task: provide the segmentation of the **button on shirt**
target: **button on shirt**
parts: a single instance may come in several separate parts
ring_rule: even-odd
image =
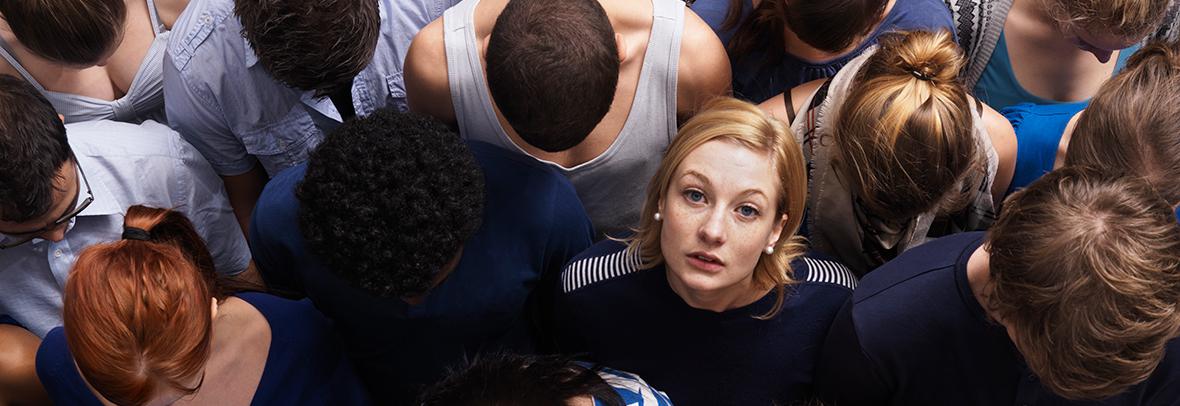
[[[255,52],[241,34],[242,26],[233,12],[234,0],[193,0],[177,20],[164,62],[165,105],[170,124],[198,149],[221,176],[241,175],[253,167],[255,157],[270,176],[305,161],[310,151],[322,141],[323,135],[341,122],[340,115],[329,98],[314,98],[312,93],[291,88],[271,77],[259,63]],[[397,0],[380,0],[381,31],[371,63],[353,80],[352,95],[356,114],[364,116],[386,105],[406,110],[402,65],[411,41],[420,28],[438,17],[458,0]]]
[[[92,204],[70,222],[64,239],[59,242],[35,239],[21,246],[0,250],[0,286],[5,291],[0,297],[0,314],[8,315],[37,335],[42,337],[52,328],[61,324],[62,294],[67,276],[78,255],[88,246],[121,239],[125,210],[135,204],[178,210],[187,216],[207,243],[219,273],[233,275],[244,271],[250,263],[250,253],[226,197],[220,180],[198,153],[167,126],[149,120],[139,125],[109,121],[95,121],[66,125],[67,135],[80,167],[87,177],[94,197]],[[87,196],[83,189],[78,196],[79,202]]]

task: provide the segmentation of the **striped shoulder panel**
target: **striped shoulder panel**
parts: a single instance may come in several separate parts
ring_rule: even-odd
[[[824,283],[829,283],[843,286],[849,289],[855,289],[858,282],[857,278],[848,268],[843,265],[833,261],[815,259],[807,257],[802,257],[808,267],[807,282]]]
[[[563,270],[561,278],[563,293],[569,293],[591,284],[628,274],[634,272],[639,269],[640,265],[639,255],[626,249],[607,255],[582,259],[571,263]]]

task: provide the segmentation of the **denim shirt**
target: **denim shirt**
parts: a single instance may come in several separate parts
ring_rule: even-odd
[[[94,197],[93,202],[67,225],[65,238],[59,242],[37,239],[15,247],[0,250],[0,285],[5,293],[0,296],[0,314],[8,315],[39,337],[61,324],[62,294],[68,274],[79,254],[90,245],[121,240],[125,212],[132,204],[177,210],[190,219],[200,236],[206,241],[217,271],[226,275],[234,275],[246,270],[251,260],[245,238],[229,205],[220,179],[194,149],[167,126],[149,120],[139,125],[112,121],[92,121],[66,125],[69,142]],[[85,186],[79,184],[78,202],[87,197]]]
[[[306,161],[310,151],[321,142],[325,134],[341,122],[340,115],[329,98],[313,98],[312,93],[289,87],[273,78],[258,61],[253,49],[241,34],[242,26],[233,12],[234,0],[193,0],[177,20],[164,62],[165,106],[170,125],[203,154],[219,175],[226,176],[240,175],[250,170],[256,158],[269,175]],[[354,79],[352,89],[353,105],[358,116],[366,115],[387,105],[406,110],[402,65],[411,41],[420,28],[437,18],[458,0],[379,0],[381,31],[371,63]]]

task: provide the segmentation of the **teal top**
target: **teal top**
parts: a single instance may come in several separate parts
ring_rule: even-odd
[[[1034,95],[1027,91],[1018,81],[1012,68],[1011,61],[1007,48],[1005,35],[1001,34],[996,47],[973,91],[975,96],[997,110],[1023,103],[1031,103],[1041,105],[1074,103],[1078,102],[1064,102],[1046,99]],[[1140,45],[1136,44],[1119,52],[1114,71],[1112,76],[1122,70],[1130,56],[1139,49]]]

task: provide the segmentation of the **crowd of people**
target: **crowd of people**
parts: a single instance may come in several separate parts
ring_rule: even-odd
[[[0,0],[0,405],[644,405],[1053,405],[1180,406],[1180,4],[1162,0]]]

